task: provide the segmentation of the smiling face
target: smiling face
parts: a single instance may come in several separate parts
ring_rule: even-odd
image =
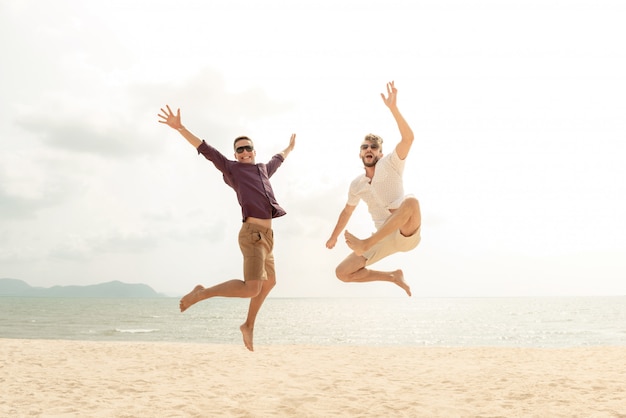
[[[235,151],[234,155],[238,162],[242,163],[251,164],[255,164],[255,159],[256,153],[252,140],[246,137],[238,137],[234,142],[234,147]]]
[[[383,157],[382,148],[382,139],[375,135],[370,134],[365,137],[363,142],[360,147],[360,157],[365,167],[371,167],[375,166],[379,159]]]

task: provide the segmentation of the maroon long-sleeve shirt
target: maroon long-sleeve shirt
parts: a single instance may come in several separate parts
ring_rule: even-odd
[[[245,221],[247,217],[253,217],[261,219],[270,219],[286,215],[285,209],[281,208],[276,199],[269,178],[273,175],[284,160],[281,154],[274,155],[268,163],[247,164],[228,159],[215,148],[202,141],[202,145],[198,146],[197,151],[214,164],[216,168],[222,172],[224,182],[236,191],[237,198],[242,210],[242,220]]]

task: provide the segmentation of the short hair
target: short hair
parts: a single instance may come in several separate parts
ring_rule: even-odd
[[[364,140],[367,141],[375,142],[376,143],[382,148],[383,140],[380,136],[370,133],[365,136]]]
[[[253,142],[249,137],[245,136],[240,136],[236,138],[235,139],[233,143],[233,147],[236,148],[236,143],[241,140],[246,140],[250,141],[253,146],[254,146]]]

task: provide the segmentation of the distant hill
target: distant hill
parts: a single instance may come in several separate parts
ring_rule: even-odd
[[[94,285],[76,286],[55,286],[47,288],[41,287],[33,287],[21,280],[4,278],[0,279],[0,297],[4,296],[25,297],[88,297],[111,298],[150,298],[165,297],[165,295],[160,294],[153,290],[150,286],[143,284],[131,284],[114,281]]]

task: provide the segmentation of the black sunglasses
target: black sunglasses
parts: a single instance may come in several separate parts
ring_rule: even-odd
[[[379,148],[379,145],[375,143],[371,143],[373,144],[362,144],[360,147],[361,150],[366,150],[369,148],[375,150]]]
[[[244,152],[244,150],[248,152],[252,152],[254,150],[253,146],[247,145],[246,146],[242,146],[238,147],[235,149],[236,153],[240,154]]]

